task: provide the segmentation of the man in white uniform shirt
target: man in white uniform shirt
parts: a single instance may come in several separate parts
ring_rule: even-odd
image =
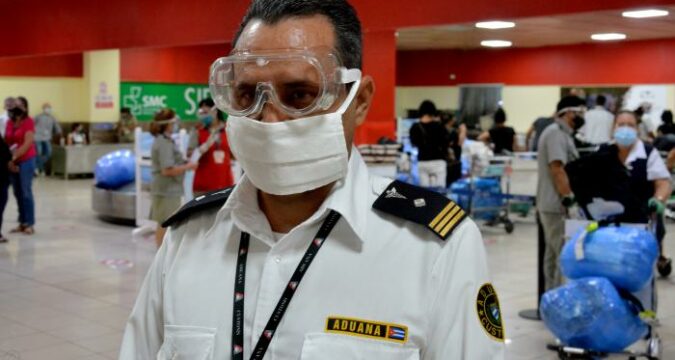
[[[196,198],[164,223],[169,229],[142,287],[125,332],[119,359],[322,359],[406,359],[503,359],[504,330],[497,295],[489,280],[486,255],[479,230],[462,209],[442,195],[402,183],[372,176],[353,145],[354,128],[365,120],[373,98],[374,84],[370,77],[361,75],[361,26],[354,10],[345,0],[253,0],[235,39],[232,55],[216,60],[211,69],[210,88],[217,107],[230,115],[226,126],[231,148],[246,174],[235,187]]]
[[[593,109],[589,110],[585,113],[585,124],[579,131],[586,142],[596,145],[608,143],[612,138],[612,134],[614,127],[614,115],[605,108],[606,102],[606,98],[602,95],[598,95],[596,98],[596,105]]]

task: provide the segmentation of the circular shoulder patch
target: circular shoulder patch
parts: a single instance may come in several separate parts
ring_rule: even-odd
[[[504,340],[504,333],[501,314],[498,297],[494,288],[491,284],[487,283],[482,285],[478,292],[476,302],[476,309],[479,321],[483,328],[490,337],[498,341],[503,342]]]

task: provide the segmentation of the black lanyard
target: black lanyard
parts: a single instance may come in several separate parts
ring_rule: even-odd
[[[287,285],[264,329],[249,359],[261,360],[264,356],[298,286],[307,270],[326,239],[340,218],[341,214],[331,210],[313,240],[310,244]],[[233,315],[232,344],[232,360],[243,360],[245,279],[247,256],[250,237],[248,233],[242,232],[240,242],[235,277]]]

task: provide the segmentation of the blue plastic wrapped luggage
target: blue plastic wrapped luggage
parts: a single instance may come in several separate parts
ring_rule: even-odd
[[[560,260],[562,271],[567,278],[574,279],[591,276],[598,276],[608,278],[616,287],[633,292],[638,291],[648,284],[653,274],[654,267],[658,254],[658,244],[653,234],[640,228],[623,226],[619,227],[611,226],[599,228],[584,235],[582,230],[565,244]],[[583,258],[578,258],[580,241],[583,241]]]
[[[649,327],[639,318],[637,307],[622,298],[609,280],[597,277],[590,277],[571,281],[562,286],[547,292],[542,296],[540,307],[541,317],[546,325],[565,345],[575,347],[605,352],[612,352],[621,351],[646,335]]]
[[[496,178],[477,178],[471,179],[466,178],[455,181],[451,186],[451,190],[452,198],[464,209],[471,209],[473,219],[490,220],[498,218],[500,209],[504,203],[504,198],[502,193],[500,180]],[[482,208],[487,210],[480,210]]]
[[[98,160],[94,170],[96,187],[113,190],[135,181],[135,159],[131,150],[120,150],[105,155]]]

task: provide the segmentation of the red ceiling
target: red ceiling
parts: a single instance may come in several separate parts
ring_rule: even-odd
[[[229,41],[249,2],[240,0],[203,0],[197,1],[175,0],[63,0],[57,1],[23,0],[13,2],[11,8],[13,14],[31,14],[28,18],[24,16],[3,16],[3,29],[11,31],[3,39],[0,56],[32,55],[77,52],[96,49],[148,47],[208,43],[221,43]],[[644,0],[589,1],[585,0],[550,1],[540,0],[508,0],[499,2],[492,0],[461,1],[457,0],[428,0],[421,2],[406,0],[352,0],[367,30],[387,30],[410,26],[458,23],[481,19],[538,16],[609,9],[620,9],[644,6]],[[648,5],[673,4],[674,0],[653,0]]]

